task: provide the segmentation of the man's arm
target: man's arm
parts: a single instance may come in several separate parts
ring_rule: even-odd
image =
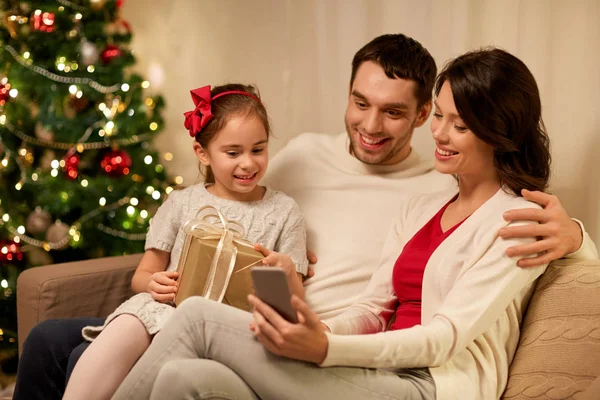
[[[541,265],[564,257],[582,259],[598,259],[598,251],[585,230],[582,223],[577,220],[571,219],[559,200],[556,196],[537,191],[530,191],[523,189],[522,194],[525,199],[535,202],[541,205],[544,209],[525,209],[511,210],[505,213],[504,217],[507,221],[528,220],[540,222],[537,224],[531,224],[504,228],[499,231],[499,236],[505,239],[519,237],[535,237],[539,239],[535,242],[508,248],[506,252],[509,257],[519,256],[526,257],[519,260],[518,265],[522,267],[529,267]],[[538,254],[535,258],[526,256]]]

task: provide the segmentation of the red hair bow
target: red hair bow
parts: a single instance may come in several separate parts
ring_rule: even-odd
[[[209,85],[196,89],[190,91],[193,101],[195,105],[195,109],[184,113],[185,119],[184,124],[186,129],[188,129],[191,137],[195,137],[212,119],[213,115],[211,111],[211,90]]]
[[[237,90],[233,90],[222,92],[211,98],[211,89],[209,85],[190,91],[193,101],[196,106],[193,111],[184,112],[185,119],[184,124],[186,129],[188,129],[191,137],[195,137],[212,119],[214,117],[211,110],[211,104],[213,100],[226,95],[237,94],[247,96],[262,104],[259,98],[252,94],[245,91]]]

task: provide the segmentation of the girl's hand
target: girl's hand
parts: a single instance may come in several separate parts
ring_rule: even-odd
[[[251,329],[260,343],[268,350],[276,355],[319,364],[325,360],[328,348],[328,341],[325,331],[325,327],[315,313],[311,311],[307,304],[294,294],[291,300],[292,305],[297,311],[299,323],[294,324],[287,321],[268,305],[255,296],[249,295],[248,300],[254,307]]]
[[[179,274],[175,271],[161,271],[153,273],[149,282],[147,290],[152,296],[154,300],[163,303],[168,303],[173,301],[178,288],[178,284],[176,280]]]
[[[262,264],[266,266],[273,266],[282,268],[286,275],[292,295],[295,294],[303,300],[305,293],[303,285],[303,276],[296,271],[296,266],[292,259],[287,255],[272,251],[259,244],[255,244],[254,249],[258,251],[266,257],[262,260]]]
[[[294,263],[291,258],[287,255],[272,251],[266,248],[260,244],[255,244],[254,249],[260,252],[265,257],[262,261],[262,264],[266,266],[274,266],[282,268],[288,277],[292,276],[296,274],[296,267]]]

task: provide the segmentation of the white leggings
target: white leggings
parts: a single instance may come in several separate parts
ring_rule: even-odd
[[[138,361],[112,399],[234,399],[238,400],[327,399],[362,400],[372,399],[435,400],[435,385],[427,369],[407,369],[394,371],[378,369],[335,367],[322,368],[312,364],[276,356],[268,352],[253,336],[248,327],[251,317],[249,313],[199,297],[188,299],[179,306],[145,353]]]

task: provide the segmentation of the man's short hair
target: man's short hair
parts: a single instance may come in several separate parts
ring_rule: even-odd
[[[419,107],[432,99],[432,93],[437,71],[435,61],[428,51],[417,41],[402,34],[387,34],[375,38],[360,49],[355,55],[352,62],[352,71],[350,85],[352,86],[358,69],[363,62],[371,61],[381,66],[388,77],[392,79],[400,78],[413,81],[417,84],[415,94]]]

